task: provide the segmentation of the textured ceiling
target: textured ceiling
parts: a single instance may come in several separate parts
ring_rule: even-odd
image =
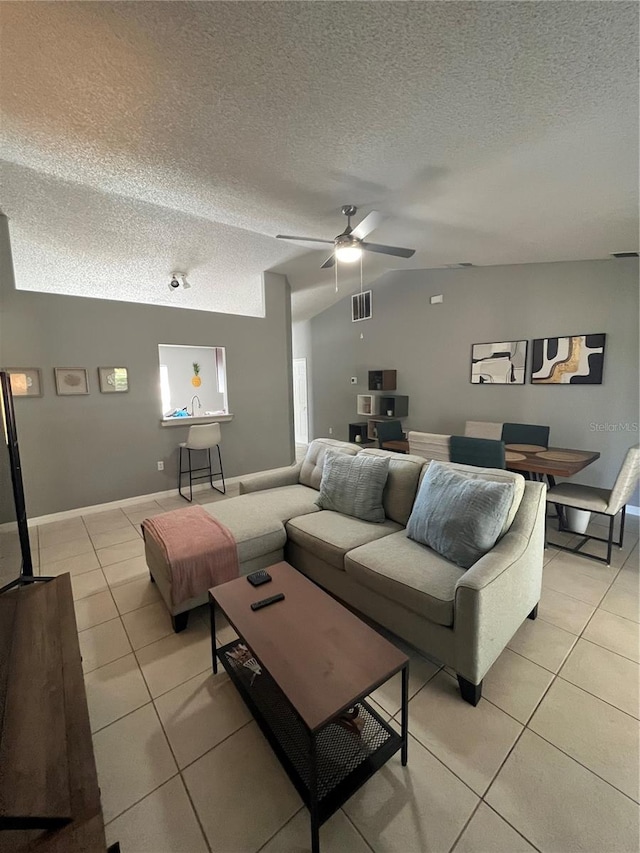
[[[342,227],[339,205],[350,202],[384,211],[390,217],[372,239],[418,248],[411,262],[366,256],[365,282],[392,268],[430,268],[460,262],[499,264],[601,257],[638,247],[638,5],[634,3],[237,2],[53,3],[1,3],[2,38],[0,91],[4,158],[2,207],[10,218],[18,287],[255,315],[262,313],[262,270],[286,272],[294,291],[294,313],[303,319],[335,301],[332,272],[317,269],[327,254],[274,241],[279,232],[333,237]],[[175,268],[188,273],[192,289],[170,294],[167,277]],[[353,268],[342,267],[340,296],[354,285]]]

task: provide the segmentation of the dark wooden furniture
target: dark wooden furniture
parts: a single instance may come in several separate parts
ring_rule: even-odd
[[[384,442],[384,449],[400,453],[407,454],[409,453],[409,442],[406,440],[391,440]]]
[[[600,452],[575,450],[560,448],[554,448],[531,450],[524,450],[522,445],[507,445],[505,447],[506,465],[509,470],[542,475],[548,478],[551,485],[554,481],[556,476],[565,477],[570,477],[582,470],[600,457]],[[524,459],[517,459],[513,458],[514,453],[524,457]],[[553,453],[566,458],[552,458]]]
[[[368,422],[358,422],[348,424],[349,436],[349,442],[358,444],[362,446],[371,445],[375,445],[375,441],[368,438]]]
[[[402,418],[408,416],[409,401],[409,397],[405,395],[382,395],[379,401],[379,413],[388,417],[395,418]]]
[[[106,853],[106,843],[69,574],[54,578],[21,583],[0,595],[0,851],[40,851],[47,853]]]
[[[397,374],[397,370],[370,370],[368,373],[368,390],[391,391],[396,390]]]
[[[408,657],[286,562],[269,567],[272,582],[255,588],[243,577],[210,589],[213,672],[219,659],[233,681],[310,812],[313,853],[319,853],[319,827],[399,749],[403,766],[407,763],[408,729]],[[402,715],[401,736],[363,699],[398,672],[402,672]],[[216,649],[215,628],[215,606],[219,606],[261,668],[260,675],[228,656],[238,645],[238,640]],[[360,736],[336,723],[336,718],[355,706],[364,725]],[[286,599],[254,612],[249,605],[281,591]]]

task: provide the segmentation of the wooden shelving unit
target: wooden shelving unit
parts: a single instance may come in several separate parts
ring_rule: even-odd
[[[368,386],[369,390],[378,391],[392,391],[396,390],[397,374],[397,370],[371,370],[368,374]]]

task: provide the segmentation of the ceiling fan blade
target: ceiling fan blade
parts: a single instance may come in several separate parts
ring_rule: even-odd
[[[335,254],[331,254],[321,266],[321,269],[333,267],[335,263]]]
[[[385,218],[383,214],[375,210],[372,211],[353,229],[352,234],[359,239],[363,239],[381,225]]]
[[[367,251],[391,255],[400,257],[409,258],[415,254],[415,250],[405,248],[381,245],[381,244],[368,243],[363,241],[360,246]]]
[[[333,244],[335,240],[329,240],[306,237],[283,235],[276,235],[276,239],[281,239],[285,240],[298,241],[310,242],[328,244]]]

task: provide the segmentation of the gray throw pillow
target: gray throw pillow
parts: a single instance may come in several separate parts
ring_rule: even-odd
[[[510,509],[514,493],[514,483],[500,483],[471,478],[440,463],[432,461],[421,484],[407,527],[408,537],[433,549],[447,559],[464,568],[469,568],[486,553],[492,549],[500,535]]]
[[[325,458],[320,488],[320,493],[316,503],[320,508],[338,512],[371,522],[384,522],[385,516],[382,498],[388,474],[389,462],[388,457],[362,456],[364,455],[350,456],[327,451]]]

